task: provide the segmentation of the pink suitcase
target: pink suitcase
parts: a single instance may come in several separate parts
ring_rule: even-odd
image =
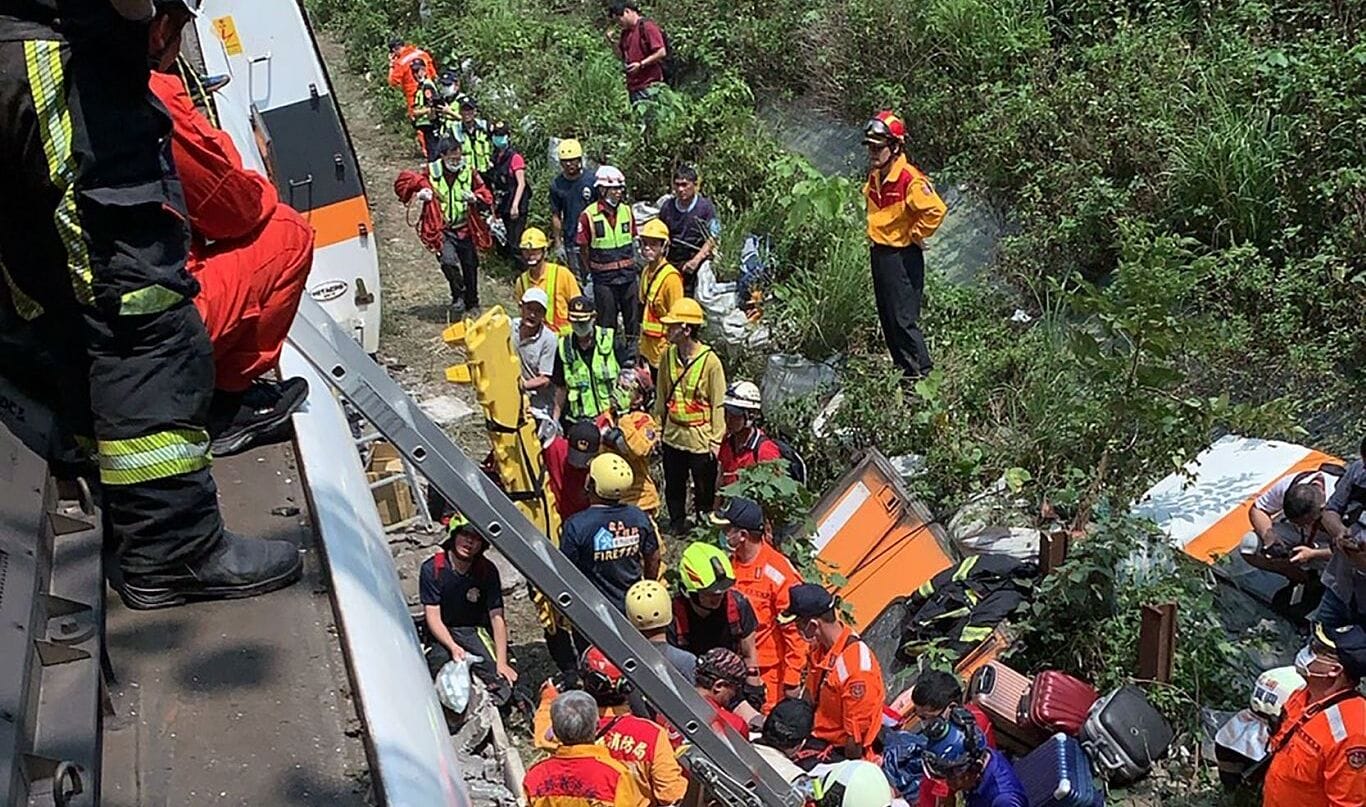
[[[999,661],[993,661],[984,665],[975,672],[969,684],[969,698],[986,712],[997,732],[998,742],[1005,751],[1027,752],[1038,746],[1049,735],[1028,721],[1028,698],[1032,683],[1031,679]]]
[[[1099,699],[1099,693],[1089,684],[1063,672],[1050,670],[1038,673],[1034,678],[1028,701],[1028,721],[1049,734],[1060,732],[1076,736],[1085,721],[1092,705]]]

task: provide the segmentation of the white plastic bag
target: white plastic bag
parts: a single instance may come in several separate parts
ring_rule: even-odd
[[[469,701],[471,689],[470,665],[481,662],[483,658],[467,654],[464,658],[447,662],[438,673],[435,684],[439,699],[442,704],[457,714],[463,713]]]

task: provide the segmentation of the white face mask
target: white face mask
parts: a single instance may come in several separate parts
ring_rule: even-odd
[[[574,322],[571,326],[574,334],[580,337],[584,337],[592,334],[593,330],[593,322]]]
[[[457,172],[463,169],[465,163],[463,159],[458,161],[444,160],[443,163],[446,170],[453,172]]]

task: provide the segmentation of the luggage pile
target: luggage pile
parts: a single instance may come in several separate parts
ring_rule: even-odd
[[[970,680],[967,697],[990,717],[1001,749],[1017,756],[1014,769],[1027,791],[1031,807],[1099,807],[1104,804],[1104,787],[1095,775],[1112,784],[1131,784],[1146,776],[1171,745],[1174,735],[1170,726],[1139,688],[1128,684],[1102,697],[1093,686],[1061,671],[1045,670],[1030,678],[1000,661],[991,661],[979,668]]]

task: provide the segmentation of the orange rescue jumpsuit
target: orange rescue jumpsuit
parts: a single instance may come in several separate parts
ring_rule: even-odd
[[[806,687],[809,696],[815,699],[815,717],[812,736],[841,747],[850,741],[862,747],[866,756],[870,755],[872,746],[881,729],[885,692],[880,665],[868,645],[856,637],[846,626],[828,652],[822,652],[818,646],[811,649]]]
[[[1281,730],[1272,741],[1272,747],[1284,743],[1272,758],[1266,773],[1263,791],[1263,807],[1359,807],[1366,804],[1366,698],[1352,696],[1333,705],[1310,718],[1292,735],[1286,735],[1310,705],[1308,689],[1300,689],[1287,701]]]
[[[213,126],[193,105],[179,77],[153,71],[148,85],[172,116],[172,155],[182,182],[192,236],[186,269],[200,282],[201,290],[194,301],[212,341],[217,388],[231,393],[247,389],[252,380],[275,367],[298,306],[313,260],[314,232],[295,210],[280,203],[274,186],[263,176],[244,168],[239,154],[228,135]]]
[[[764,541],[754,560],[744,564],[733,554],[732,561],[736,577],[736,587],[748,600],[754,609],[759,625],[755,636],[758,665],[767,692],[763,709],[766,714],[784,696],[783,691],[800,685],[806,662],[806,643],[801,637],[795,622],[780,622],[779,617],[789,605],[789,593],[792,586],[801,583],[802,579],[787,557]]]
[[[418,87],[418,83],[413,73],[412,63],[420,59],[426,66],[426,77],[434,81],[437,76],[435,64],[429,53],[411,44],[405,44],[391,57],[388,81],[390,86],[401,90],[404,94],[409,118],[413,119]]]

